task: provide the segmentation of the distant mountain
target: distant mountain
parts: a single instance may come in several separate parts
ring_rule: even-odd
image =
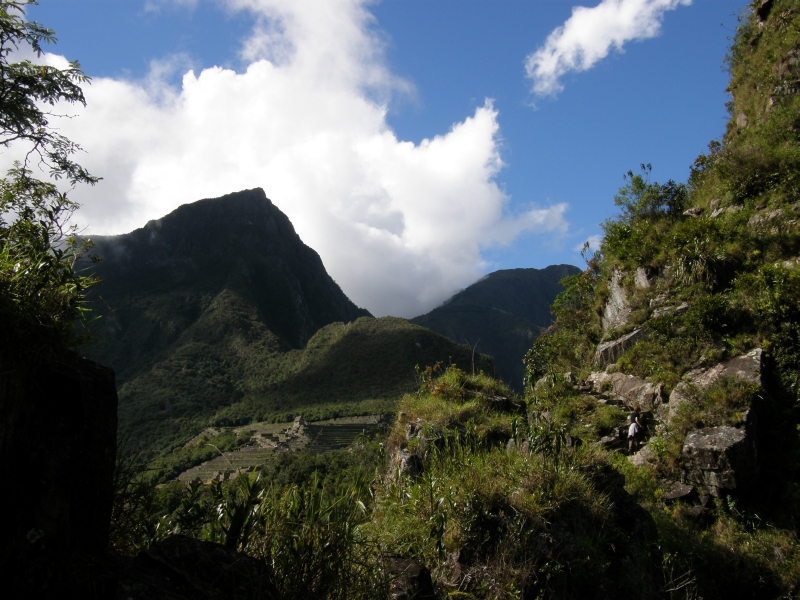
[[[512,269],[493,272],[455,295],[441,306],[424,315],[413,318],[411,322],[430,329],[460,343],[477,344],[478,351],[494,356],[496,373],[515,389],[521,390],[524,371],[521,361],[536,336],[551,324],[550,306],[555,298],[562,290],[559,281],[567,276],[579,273],[580,269],[571,265],[554,265],[541,269]]]
[[[318,254],[301,242],[288,219],[259,188],[186,205],[130,234],[93,238],[96,253],[104,260],[93,269],[102,281],[92,296],[93,307],[104,316],[95,325],[95,342],[85,354],[116,369],[120,403],[120,432],[130,438],[132,446],[151,454],[168,448],[212,422],[238,423],[291,416],[300,411],[308,417],[353,414],[389,408],[385,401],[415,387],[414,365],[467,358],[470,350],[401,319],[375,319],[348,299],[326,271]]]

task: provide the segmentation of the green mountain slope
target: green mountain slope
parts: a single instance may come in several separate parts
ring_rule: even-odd
[[[502,270],[492,273],[455,295],[443,305],[424,315],[410,319],[413,323],[421,325],[461,343],[478,344],[478,350],[494,356],[496,374],[515,389],[521,390],[524,373],[522,358],[532,342],[552,321],[550,306],[555,298],[563,289],[558,282],[565,277],[579,272],[579,268],[569,265],[553,265],[543,269],[522,269]]]
[[[228,333],[221,338],[193,339],[175,345],[174,351],[148,371],[120,387],[120,433],[129,437],[131,445],[149,454],[157,454],[184,442],[208,425],[226,426],[261,421],[287,421],[300,413],[308,420],[381,413],[394,410],[398,396],[417,388],[416,365],[423,367],[439,362],[469,365],[472,356],[469,348],[402,319],[362,317],[348,324],[334,323],[324,327],[312,337],[305,349],[284,351],[276,346],[274,336],[259,323],[248,320],[247,306],[230,297],[214,311],[214,325]],[[491,358],[476,354],[476,369],[493,370]]]
[[[86,353],[92,358],[116,369],[120,403],[120,433],[128,438],[130,446],[151,456],[182,442],[209,424],[240,424],[252,421],[291,419],[300,411],[307,419],[385,411],[394,407],[393,399],[416,386],[414,366],[454,361],[466,366],[472,358],[469,349],[401,319],[371,319],[368,312],[353,305],[327,273],[318,255],[302,243],[287,218],[267,199],[262,190],[251,190],[184,206],[128,235],[95,238],[97,254],[105,259],[94,270],[102,281],[93,298],[93,306],[105,315],[96,322],[96,342]],[[493,369],[485,357],[478,357],[478,367]]]

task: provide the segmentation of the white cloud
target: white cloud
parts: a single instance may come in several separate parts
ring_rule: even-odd
[[[603,235],[593,235],[588,237],[585,241],[580,243],[576,245],[573,249],[575,251],[582,252],[584,248],[587,243],[589,244],[589,250],[593,252],[599,250],[603,239]]]
[[[533,80],[533,92],[538,95],[553,95],[564,89],[559,79],[569,71],[586,71],[608,55],[612,47],[621,52],[626,42],[655,37],[659,32],[664,12],[676,9],[679,5],[690,5],[692,0],[604,0],[593,8],[579,6],[573,8],[571,17],[549,35],[543,47],[528,56],[525,63],[527,76]]]
[[[227,0],[230,10],[248,10],[255,18],[253,33],[241,46],[248,65],[243,73],[216,67],[184,74],[180,90],[165,84],[165,61],[154,66],[144,82],[98,78],[85,90],[88,108],[75,111],[80,117],[59,123],[61,131],[86,149],[80,163],[105,179],[95,187],[76,189],[72,196],[84,205],[77,217],[95,234],[127,232],[188,202],[259,186],[291,220],[304,242],[319,252],[328,271],[353,301],[378,315],[412,316],[423,313],[483,275],[482,248],[506,243],[524,231],[566,231],[565,205],[531,209],[517,216],[508,216],[508,198],[494,181],[503,164],[499,153],[498,114],[490,100],[448,131],[417,144],[398,140],[386,122],[386,101],[410,87],[390,73],[383,63],[382,40],[362,0]]]

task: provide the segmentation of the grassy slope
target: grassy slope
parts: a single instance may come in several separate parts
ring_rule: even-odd
[[[454,296],[443,305],[424,315],[414,318],[411,322],[421,325],[461,343],[478,344],[479,350],[494,357],[497,374],[515,390],[521,391],[524,372],[521,360],[533,341],[552,321],[550,306],[555,297],[562,291],[559,280],[580,271],[571,265],[553,265],[543,269],[520,269],[502,270],[492,273]]]

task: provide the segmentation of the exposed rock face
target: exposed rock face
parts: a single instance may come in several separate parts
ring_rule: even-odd
[[[0,504],[6,523],[3,545],[10,555],[22,558],[48,552],[64,556],[99,553],[107,549],[112,502],[112,481],[116,454],[117,398],[113,371],[69,352],[55,360],[14,355],[11,350],[3,347],[0,351],[0,479],[7,487]]]
[[[673,502],[677,500],[685,500],[689,499],[695,494],[695,490],[694,486],[679,482],[673,482],[661,498],[666,502]]]
[[[752,228],[759,231],[769,231],[773,229],[776,234],[779,226],[784,217],[784,211],[780,208],[757,212],[748,220],[748,225]]]
[[[667,423],[677,414],[678,408],[686,402],[690,401],[690,386],[692,385],[702,388],[708,387],[721,377],[732,376],[757,385],[761,385],[761,374],[762,348],[756,348],[725,363],[721,363],[710,369],[698,369],[691,371],[684,376],[685,381],[681,382],[675,387],[670,395],[668,408],[660,411],[658,415],[659,419]]]
[[[651,287],[652,283],[652,279],[651,269],[643,267],[637,267],[634,278],[634,282],[636,287],[642,289],[646,289]]]
[[[638,466],[642,466],[649,465],[655,463],[655,457],[652,452],[648,446],[644,446],[644,447],[633,455],[629,456],[629,460],[633,465]]]
[[[629,407],[638,407],[644,412],[653,412],[660,406],[664,399],[663,384],[653,384],[635,376],[618,373],[593,372],[588,376],[586,381],[591,384],[594,392],[599,393],[608,393]]]
[[[684,313],[689,307],[688,303],[683,303],[677,306],[672,306],[660,307],[653,311],[652,317],[655,318],[669,314],[678,315]]]
[[[395,455],[393,459],[392,472],[398,477],[416,477],[422,474],[424,470],[424,464],[421,458],[405,449],[400,449]]]
[[[631,309],[627,298],[627,294],[621,284],[624,273],[618,270],[613,273],[608,285],[609,295],[602,319],[602,327],[604,331],[613,328],[619,327],[625,323],[630,315]]]
[[[754,482],[757,475],[757,450],[753,439],[748,435],[746,430],[728,426],[720,426],[693,431],[687,435],[683,450],[683,460],[687,481],[706,488],[714,497],[719,497],[728,492],[745,490]]]
[[[181,600],[187,598],[207,600],[266,600],[277,597],[270,580],[267,564],[221,545],[179,535],[173,535],[144,551],[128,564],[120,576],[116,596],[117,600]]]
[[[701,216],[704,211],[703,207],[693,207],[683,211],[682,215],[693,217],[697,217]]]
[[[595,362],[598,366],[603,367],[614,363],[629,349],[639,342],[649,337],[649,331],[645,328],[639,328],[615,340],[599,344],[595,354]]]

